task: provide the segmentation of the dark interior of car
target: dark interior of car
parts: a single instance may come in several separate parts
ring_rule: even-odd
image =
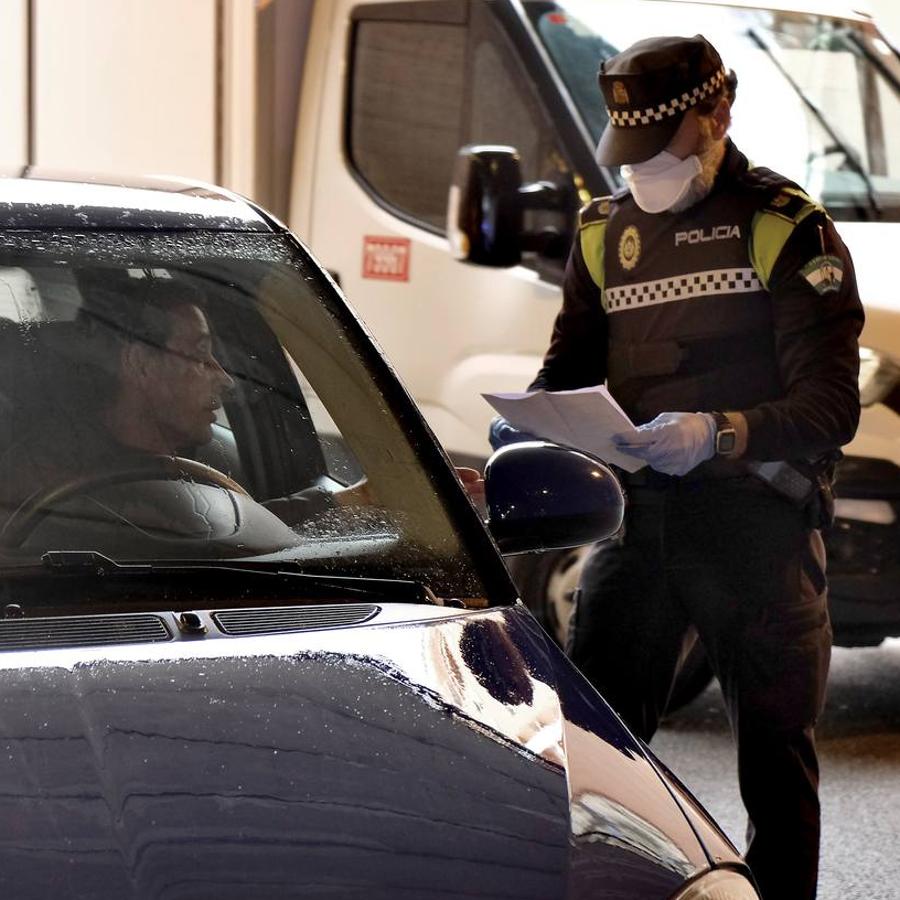
[[[0,464],[4,469],[4,522],[16,513],[21,520],[23,504],[37,492],[66,486],[56,475],[57,468],[82,480],[103,465],[103,440],[98,441],[102,411],[115,389],[115,342],[96,324],[97,312],[82,302],[72,318],[21,322],[0,318]],[[179,449],[178,456],[201,463],[235,481],[258,503],[280,500],[273,506],[286,524],[315,512],[324,493],[342,487],[331,479],[309,409],[281,345],[248,298],[227,285],[222,289],[229,302],[212,302],[204,309],[214,338],[214,354],[233,382],[212,427],[212,439],[203,445]],[[95,283],[102,278],[123,285],[122,273],[108,268],[77,273],[78,285]],[[158,505],[162,478],[155,478],[151,489],[143,480],[134,480],[129,492],[153,490]],[[248,497],[241,509],[229,510],[226,522],[248,516]],[[40,293],[40,270],[31,273]],[[166,503],[168,518],[178,521]],[[71,497],[64,491],[59,502]]]

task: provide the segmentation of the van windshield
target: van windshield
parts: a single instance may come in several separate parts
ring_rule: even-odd
[[[767,166],[797,182],[826,205],[836,220],[900,219],[900,145],[887,139],[900,124],[900,64],[897,55],[870,23],[815,14],[659,0],[564,0],[558,3],[535,2],[528,4],[530,18],[572,97],[594,142],[598,140],[608,118],[595,80],[600,61],[653,34],[705,35],[719,51],[726,67],[737,72],[738,87],[730,136],[754,164]]]

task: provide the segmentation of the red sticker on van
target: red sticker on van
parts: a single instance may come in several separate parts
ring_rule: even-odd
[[[363,273],[364,278],[398,281],[409,281],[410,239],[378,236],[364,236]]]

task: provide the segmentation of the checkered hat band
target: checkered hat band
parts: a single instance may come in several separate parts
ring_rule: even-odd
[[[665,120],[694,106],[700,101],[716,92],[726,80],[726,71],[723,67],[697,87],[655,107],[639,110],[612,110],[607,107],[607,112],[612,125],[618,127],[628,127],[646,125]]]
[[[762,291],[762,285],[753,268],[705,270],[704,271],[652,281],[606,288],[603,294],[603,309],[610,314],[641,307],[690,299],[703,296],[726,295]]]

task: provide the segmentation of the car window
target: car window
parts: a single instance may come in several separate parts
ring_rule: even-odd
[[[90,551],[117,560],[248,560],[289,564],[301,571],[417,580],[438,595],[485,603],[472,546],[488,546],[476,515],[452,484],[453,477],[407,398],[327,279],[286,238],[238,236],[79,236],[17,236],[0,239],[0,264],[13,271],[29,305],[6,304],[0,323],[0,565],[8,569],[37,562],[49,551]]]
[[[353,484],[364,478],[364,472],[328,410],[294,360],[287,356],[294,377],[296,378],[319,442],[324,464],[329,476],[345,485]]]

